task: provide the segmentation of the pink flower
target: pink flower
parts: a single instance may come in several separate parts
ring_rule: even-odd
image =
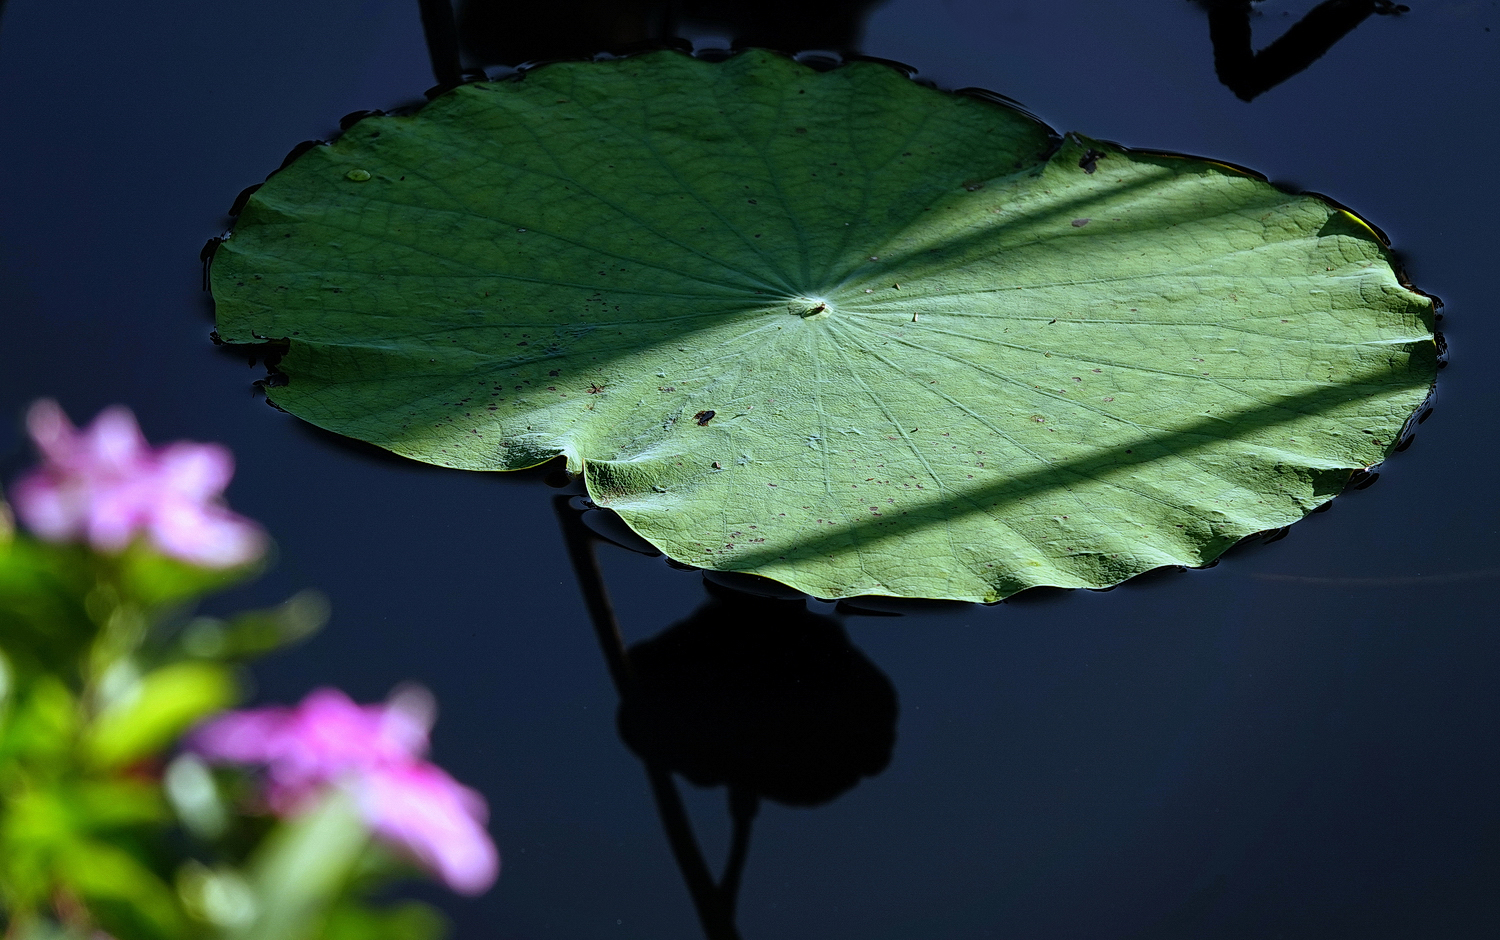
[[[431,716],[431,698],[424,693],[400,693],[385,705],[358,706],[339,690],[321,689],[309,694],[297,708],[270,708],[230,712],[203,726],[189,738],[188,749],[212,761],[266,765],[268,779],[267,802],[278,815],[293,815],[331,785],[344,786],[353,793],[367,824],[376,835],[401,847],[458,893],[477,894],[487,889],[498,875],[499,856],[485,829],[487,810],[482,797],[424,759]]]
[[[49,541],[84,541],[102,551],[120,551],[142,533],[165,555],[205,567],[222,568],[248,563],[263,554],[268,539],[256,524],[227,510],[220,498],[234,471],[230,452],[220,445],[180,442],[153,449],[143,437],[130,410],[117,405],[100,413],[89,427],[79,432],[56,402],[46,398],[31,405],[25,424],[44,461],[22,477],[11,491],[18,516],[38,536]]]
[[[367,775],[355,791],[368,824],[376,834],[407,849],[419,863],[436,873],[453,891],[474,896],[490,888],[500,871],[498,853],[484,826],[489,812],[480,793],[463,786],[437,766],[423,761],[406,764],[377,768]]]
[[[427,723],[415,710],[397,705],[357,705],[341,691],[329,688],[312,691],[296,708],[271,707],[230,712],[210,722],[193,734],[188,747],[207,759],[224,762],[267,765],[269,785],[267,799],[275,813],[286,815],[296,811],[307,799],[350,770],[416,763],[427,750]]]

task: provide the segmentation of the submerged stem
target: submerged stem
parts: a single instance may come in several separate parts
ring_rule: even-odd
[[[741,940],[733,921],[734,900],[748,837],[748,818],[742,837],[739,813],[735,818],[735,844],[723,885],[716,885],[699,846],[670,769],[661,761],[643,758],[654,800],[672,851],[691,896],[707,940]],[[564,539],[600,647],[618,694],[623,698],[635,692],[637,682],[593,547],[593,537],[566,496],[558,496],[553,501]]]
[[[458,85],[462,79],[458,35],[451,0],[418,0],[425,39],[435,79],[439,86]]]
[[[729,784],[729,808],[733,824],[732,842],[725,868],[718,889],[725,916],[732,925],[744,867],[748,853],[752,824],[760,806],[759,796],[752,791],[734,784]]]

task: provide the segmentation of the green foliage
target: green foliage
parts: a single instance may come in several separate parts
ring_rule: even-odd
[[[322,913],[328,909],[353,874],[368,843],[368,834],[350,798],[335,791],[318,808],[281,827],[267,840],[251,863],[250,884],[258,901],[254,918],[232,934],[237,940],[303,940],[320,935]]]
[[[14,940],[98,940],[98,931],[120,940],[296,940],[363,935],[390,940],[434,940],[445,928],[439,915],[419,903],[374,909],[362,898],[367,889],[402,868],[380,853],[368,851],[366,830],[340,796],[319,812],[279,826],[244,814],[235,803],[244,781],[231,776],[221,781],[189,754],[162,764],[184,730],[238,698],[235,663],[305,637],[326,620],[327,602],[309,591],[275,608],[223,618],[188,617],[188,606],[202,596],[252,572],[208,572],[154,554],[141,544],[113,556],[77,546],[48,544],[0,532],[0,933]],[[186,833],[168,837],[179,824]]]
[[[0,657],[6,693],[0,700],[0,908],[14,931],[46,932],[56,916],[71,930],[94,924],[122,940],[183,937],[185,921],[171,881],[163,838],[173,819],[149,764],[188,726],[231,702],[237,696],[234,675],[218,663],[174,661],[163,638],[174,627],[174,606],[228,582],[222,573],[205,573],[153,555],[141,545],[115,556],[101,556],[79,546],[47,544],[15,536],[0,544]]]
[[[393,904],[382,911],[347,903],[336,905],[330,912],[324,928],[323,940],[437,940],[448,933],[448,924],[441,914],[428,905],[412,902]]]
[[[19,690],[0,728],[0,904],[11,919],[34,920],[61,895],[72,898],[106,929],[120,937],[166,938],[176,935],[181,925],[172,891],[153,868],[157,848],[154,837],[170,820],[157,787],[139,778],[90,772],[80,758],[80,736],[87,725],[80,700],[55,677],[43,674]]]
[[[187,655],[220,660],[239,660],[251,658],[297,642],[321,628],[329,614],[327,601],[321,593],[309,590],[300,592],[275,608],[241,613],[226,620],[206,617],[195,618],[186,625],[180,637],[181,648]]]
[[[769,53],[749,52],[717,65],[666,52],[607,62],[550,64],[515,82],[463,86],[411,116],[365,119],[332,146],[311,149],[255,193],[213,266],[219,332],[229,342],[290,341],[272,401],[311,422],[426,462],[484,471],[529,467],[561,453],[593,495],[674,558],[704,567],[765,574],[826,598],[868,593],[992,601],[1034,585],[1105,587],[1158,565],[1204,565],[1244,535],[1286,525],[1335,496],[1354,472],[1383,460],[1436,377],[1432,301],[1401,284],[1383,241],[1358,218],[1318,197],[1287,194],[1245,171],[1210,161],[1136,151],[1051,130],[1007,106],[922,88],[880,65],[859,62],[821,74]]]
[[[202,717],[227,707],[237,698],[234,679],[227,669],[218,664],[198,662],[180,662],[161,667],[141,678],[129,692],[119,696],[97,715],[84,742],[88,758],[95,764],[108,767],[124,765],[162,750]]]
[[[81,652],[96,629],[86,605],[95,584],[91,576],[89,553],[80,547],[48,545],[23,538],[0,539],[0,637],[4,637],[4,650],[17,676],[39,670],[71,677],[81,661]]]

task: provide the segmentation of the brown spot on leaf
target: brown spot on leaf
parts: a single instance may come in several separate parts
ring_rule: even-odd
[[[1080,160],[1078,165],[1088,174],[1093,174],[1097,168],[1097,161],[1107,157],[1106,153],[1089,148]]]

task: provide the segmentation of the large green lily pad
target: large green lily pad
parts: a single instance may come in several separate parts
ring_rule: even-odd
[[[516,81],[462,86],[409,116],[364,119],[334,144],[306,152],[253,196],[212,268],[220,335],[229,342],[289,339],[274,403],[312,423],[432,464],[480,470],[524,469],[562,453],[594,497],[674,558],[707,568],[757,572],[826,598],[865,593],[993,601],[1033,585],[1104,587],[1159,565],[1203,565],[1245,535],[1289,524],[1337,494],[1353,473],[1385,458],[1436,376],[1432,301],[1400,284],[1382,240],[1356,217],[1318,197],[1288,194],[1230,165],[1057,136],[1035,119],[1001,104],[924,88],[881,64],[855,63],[821,74],[772,53],[750,52],[717,64],[667,52],[604,62],[551,64]]]

